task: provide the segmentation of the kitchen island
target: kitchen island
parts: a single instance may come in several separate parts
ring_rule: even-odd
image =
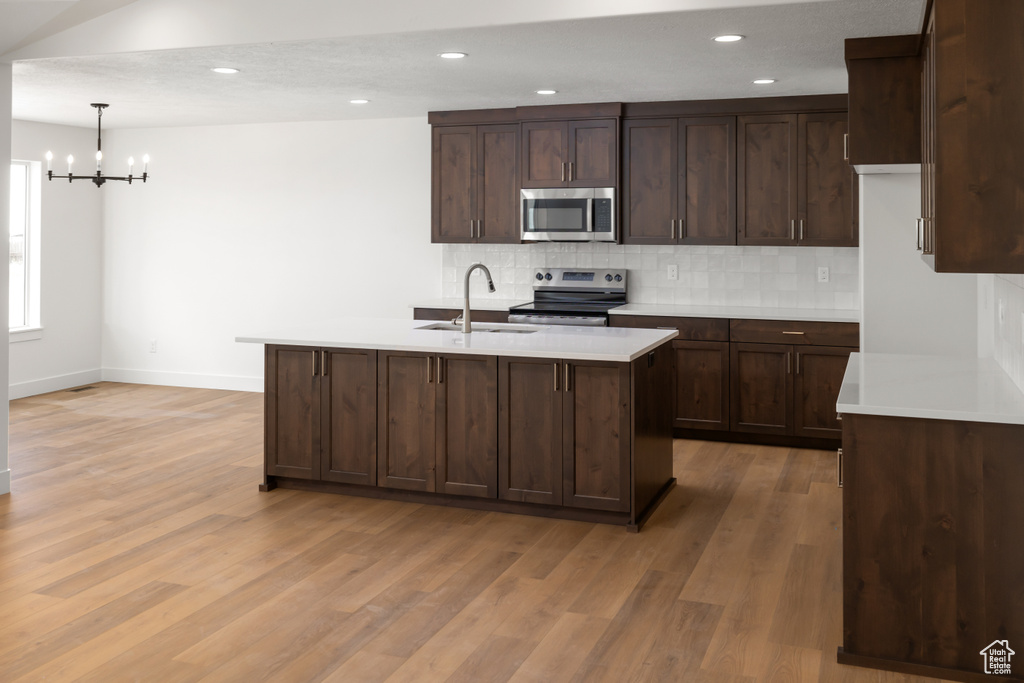
[[[285,487],[620,524],[637,531],[672,486],[672,340],[675,330],[475,324],[472,334],[433,328],[438,324],[414,320],[343,319],[236,338],[239,342],[265,344],[265,479],[262,490]]]
[[[959,681],[1022,680],[1022,668],[1016,660],[1006,678],[987,676],[995,650],[1024,644],[1024,544],[1020,543],[1024,519],[1024,395],[992,359],[880,354],[852,354],[836,407],[843,416],[843,446],[839,454],[839,481],[843,489],[843,643],[837,658],[842,663]]]

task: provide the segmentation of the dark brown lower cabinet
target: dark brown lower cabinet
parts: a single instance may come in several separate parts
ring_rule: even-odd
[[[1020,531],[1024,526],[1024,500],[1019,489],[1024,477],[1024,426],[844,413],[841,467],[843,510],[843,644],[839,651],[838,662],[957,681],[1024,680],[1017,655],[1011,657],[1012,674],[1005,678],[985,675],[983,650],[998,640],[1019,652],[1024,639],[1024,549]]]
[[[321,455],[320,480],[352,484],[377,485],[377,437],[376,422],[377,352],[373,350],[328,348],[321,351]]]
[[[267,345],[265,358],[265,473],[270,476],[371,485],[376,484],[376,351],[372,350]]]
[[[632,486],[640,484],[630,471],[631,463],[642,461],[668,462],[667,473],[660,470],[651,475],[661,487],[671,476],[671,449],[658,455],[656,442],[650,452],[643,441],[635,451],[636,437],[644,438],[630,411],[635,398],[630,391],[647,392],[647,380],[634,387],[640,366],[656,360],[645,357],[631,363],[525,358],[501,358],[499,372],[499,495],[502,499],[626,513],[631,509]],[[664,440],[669,423],[667,405],[671,383],[671,356],[667,344],[657,355],[657,377],[649,385],[663,388],[664,395],[644,407],[644,411],[665,412],[665,420],[652,419],[654,438]]]
[[[316,348],[267,345],[265,357],[265,467],[267,475],[316,480],[320,475],[320,452],[321,394],[318,367],[320,350]]]
[[[493,411],[497,395],[497,358],[486,356],[443,355],[382,351],[379,355],[378,384],[379,439],[378,484],[383,487],[483,497],[496,497],[497,417]]]
[[[563,505],[611,511],[629,511],[630,500],[630,366],[626,363],[562,361],[564,380],[562,387],[563,417]]]
[[[792,380],[793,348],[787,345],[732,343],[731,349],[732,387],[731,394],[732,414],[731,424],[732,430],[763,434],[790,435],[793,419]]]
[[[467,506],[624,524],[636,532],[672,486],[671,400],[673,356],[670,344],[665,343],[630,363],[326,348],[268,345],[266,351],[266,478],[262,490],[283,487]]]
[[[728,430],[730,426],[730,351],[728,342],[673,340],[672,345],[675,357],[675,398],[674,427],[710,430]]]
[[[842,435],[835,408],[841,383],[852,348],[750,343],[731,343],[732,389],[732,430],[750,433],[836,439]]]

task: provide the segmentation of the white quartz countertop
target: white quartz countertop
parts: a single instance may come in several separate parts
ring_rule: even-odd
[[[422,320],[371,319],[349,318],[275,330],[260,331],[253,334],[236,337],[236,342],[343,348],[363,348],[430,353],[470,354],[624,362],[631,361],[678,335],[674,330],[494,324],[474,323],[474,332],[468,335],[458,332],[419,329],[437,323]],[[527,334],[485,332],[484,328],[503,328],[531,328],[537,331]]]
[[[852,353],[837,401],[837,412],[842,413],[1014,424],[1024,424],[1024,395],[993,359],[865,353]]]
[[[506,311],[513,306],[529,303],[531,299],[509,299],[487,298],[474,293],[471,302],[471,310]],[[463,310],[464,298],[443,298],[416,302],[410,305],[410,308],[438,308]]]
[[[860,323],[860,310],[852,310],[729,306],[681,305],[664,304],[627,304],[610,310],[610,315],[622,315],[742,319],[767,320]]]

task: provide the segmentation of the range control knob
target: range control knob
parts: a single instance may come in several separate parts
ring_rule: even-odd
[[[612,281],[613,278],[611,274],[606,274],[605,276],[605,280],[609,282]]]
[[[614,276],[614,280],[617,282],[621,282],[623,278],[622,278],[621,274],[617,274]]]
[[[539,272],[535,276],[537,280],[543,280],[544,278],[543,274]]]
[[[549,281],[552,279],[552,275],[550,273],[546,273],[544,276],[544,279]]]

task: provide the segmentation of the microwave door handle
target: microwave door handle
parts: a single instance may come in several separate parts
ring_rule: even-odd
[[[594,208],[595,202],[593,198],[587,199],[587,224],[586,229],[589,234],[594,232],[593,226],[594,222],[593,220]]]

